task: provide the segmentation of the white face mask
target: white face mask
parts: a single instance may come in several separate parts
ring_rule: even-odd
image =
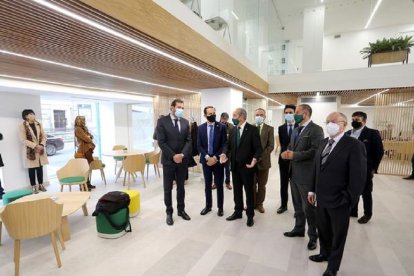
[[[339,125],[335,123],[329,122],[326,127],[326,130],[330,137],[333,137],[337,135],[340,131],[340,127]]]
[[[256,116],[255,119],[256,124],[259,125],[263,124],[264,120],[264,118],[260,116]]]
[[[284,116],[285,120],[289,122],[293,122],[294,120],[294,114],[284,114]]]

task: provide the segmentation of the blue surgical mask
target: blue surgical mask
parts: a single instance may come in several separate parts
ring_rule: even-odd
[[[293,122],[294,120],[294,114],[284,114],[284,117],[287,122]]]
[[[263,124],[264,120],[264,118],[260,116],[256,116],[255,119],[256,124],[259,125]]]
[[[178,108],[177,108],[175,112],[175,116],[179,118],[183,117],[184,113],[184,109]]]

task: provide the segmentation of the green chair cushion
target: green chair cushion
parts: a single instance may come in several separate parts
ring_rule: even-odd
[[[79,182],[82,182],[86,180],[85,177],[79,176],[75,176],[73,177],[69,177],[58,180],[62,183],[67,184]]]
[[[25,189],[21,190],[17,190],[5,193],[3,196],[3,204],[6,205],[13,201],[25,196],[30,195],[32,194],[32,190],[28,189]]]
[[[120,156],[114,156],[114,160],[121,161],[123,161],[125,158],[126,157]]]

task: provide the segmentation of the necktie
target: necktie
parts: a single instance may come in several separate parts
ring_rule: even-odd
[[[324,150],[322,153],[321,158],[321,165],[323,165],[327,160],[333,145],[334,141],[333,139],[329,139],[328,144],[328,145]]]
[[[305,126],[300,126],[299,128],[298,126],[298,131],[297,131],[295,136],[294,143],[296,144],[299,139],[300,134],[302,130],[304,127]]]
[[[209,129],[208,146],[208,155],[211,156],[213,155],[213,143],[214,139],[213,132],[213,125],[209,125]]]
[[[179,134],[180,132],[178,124],[178,119],[174,119],[175,125],[175,129],[176,129]]]
[[[288,125],[288,137],[290,138],[291,137],[292,129],[292,125]]]
[[[236,132],[236,147],[239,148],[240,142],[240,127],[237,127]]]

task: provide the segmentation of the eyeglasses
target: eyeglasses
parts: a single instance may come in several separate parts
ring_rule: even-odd
[[[336,124],[341,123],[347,123],[344,121],[335,121],[337,122],[333,121],[326,121],[325,124],[334,123]]]

